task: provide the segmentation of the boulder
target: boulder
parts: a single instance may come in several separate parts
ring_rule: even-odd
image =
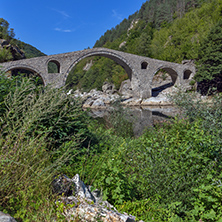
[[[54,179],[52,183],[53,191],[55,193],[59,195],[63,195],[68,196],[75,195],[75,185],[72,180],[65,175],[62,175]]]
[[[161,96],[157,97],[153,97],[146,99],[141,102],[141,105],[148,106],[159,106],[157,105],[164,106],[168,106],[172,105],[172,104],[167,97]]]
[[[119,222],[135,222],[135,217],[131,215],[119,213],[111,204],[106,201],[103,201],[101,192],[97,189],[92,191],[90,186],[86,186],[83,181],[81,181],[80,177],[77,173],[72,179],[70,179],[64,175],[56,181],[55,180],[56,188],[53,190],[57,189],[58,193],[69,190],[70,191],[70,187],[72,192],[66,192],[66,194],[72,193],[72,195],[68,196],[64,194],[60,198],[57,204],[62,203],[65,205],[63,212],[61,212],[66,218],[67,221],[72,221],[77,218],[81,221],[86,222],[97,221],[110,222],[108,221]],[[58,184],[63,189],[59,190],[58,188]],[[74,185],[70,186],[70,182]],[[63,183],[65,184],[60,184]]]
[[[86,99],[83,103],[83,108],[90,108],[92,104],[93,104],[95,100],[91,97],[90,97],[86,98]]]
[[[0,222],[16,222],[16,220],[8,214],[6,214],[0,211]]]
[[[96,99],[92,104],[91,107],[94,108],[101,108],[106,107],[106,106],[102,99],[100,98]]]
[[[83,181],[81,181],[79,174],[76,174],[71,180],[75,185],[75,195],[76,197],[80,197],[84,199],[87,199],[95,202],[95,199],[91,192],[86,186]]]
[[[132,98],[128,98],[130,99],[127,99],[122,102],[121,103],[121,104],[131,106],[140,106],[141,105],[142,99]]]
[[[115,86],[113,83],[105,82],[104,83],[102,87],[103,94],[104,93],[109,94],[113,94],[115,91],[116,93]]]

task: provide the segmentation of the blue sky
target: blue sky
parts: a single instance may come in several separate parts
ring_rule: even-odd
[[[95,43],[105,31],[114,27],[118,24],[125,18],[139,10],[145,0],[113,0],[109,1],[105,0],[7,0],[1,2],[0,11],[0,17],[6,19],[10,24],[10,28],[14,28],[16,38],[37,48],[44,53],[48,55],[68,52],[82,50],[89,47],[92,48]]]

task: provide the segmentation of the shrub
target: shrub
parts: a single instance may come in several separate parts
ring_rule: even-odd
[[[18,88],[16,86],[14,91],[8,93],[4,99],[4,103],[6,108],[0,119],[0,175],[1,179],[0,192],[0,210],[12,214],[16,219],[24,221],[51,221],[55,217],[54,202],[54,198],[51,191],[51,182],[61,167],[67,163],[73,156],[77,147],[78,141],[82,141],[81,137],[85,131],[81,131],[82,123],[83,114],[80,110],[80,105],[66,96],[62,90],[46,88],[43,90],[38,88],[30,81],[23,80]],[[54,152],[55,148],[59,153],[59,148],[64,146],[61,144],[69,139],[69,146],[65,146],[65,150],[55,156]]]

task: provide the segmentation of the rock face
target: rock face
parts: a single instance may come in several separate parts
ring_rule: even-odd
[[[16,222],[16,220],[8,214],[6,214],[2,212],[0,212],[0,222]]]
[[[112,94],[116,92],[115,87],[116,86],[112,83],[106,82],[105,81],[102,87],[102,91],[107,94]]]
[[[83,69],[84,71],[88,71],[92,66],[93,65],[93,61],[91,59],[90,62],[87,63]]]
[[[60,199],[57,204],[61,203],[65,204],[64,210],[62,214],[66,217],[67,221],[73,221],[73,219],[77,218],[81,221],[86,222],[94,221],[113,222],[135,222],[135,217],[132,216],[125,213],[123,214],[119,213],[113,206],[106,201],[103,201],[99,190],[91,191],[89,186],[86,186],[80,178],[78,174],[77,174],[71,179],[64,175],[54,180],[53,183],[54,191],[60,194],[64,191],[64,195]],[[64,196],[68,193],[69,195]]]
[[[25,56],[24,52],[17,47],[18,46],[12,45],[8,42],[8,41],[4,39],[0,39],[0,49],[7,48],[5,49],[9,49],[13,57],[13,61],[14,60],[24,59],[25,57]]]

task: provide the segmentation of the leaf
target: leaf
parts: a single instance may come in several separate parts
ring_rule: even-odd
[[[112,179],[114,178],[110,177],[107,177],[109,178],[105,178],[107,179],[105,180],[107,184],[110,184]]]

